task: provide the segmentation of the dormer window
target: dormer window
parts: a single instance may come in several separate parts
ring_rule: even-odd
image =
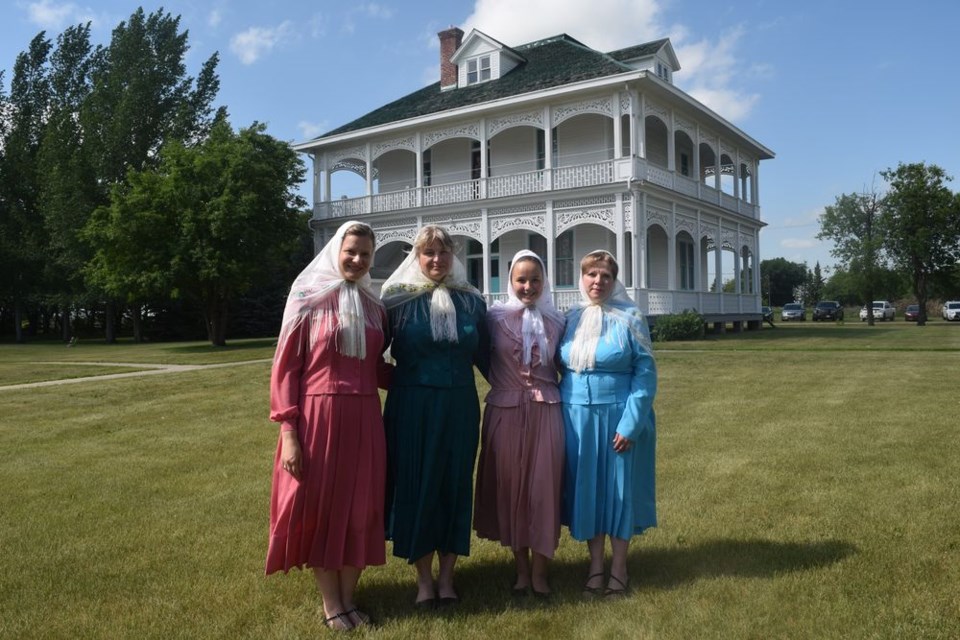
[[[668,66],[657,60],[656,65],[656,74],[662,79],[667,82],[671,82],[670,74],[670,70]]]
[[[491,63],[489,54],[468,60],[467,65],[467,84],[470,85],[490,80],[491,76]]]

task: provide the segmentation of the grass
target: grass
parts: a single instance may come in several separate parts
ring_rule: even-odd
[[[695,342],[657,344],[661,386],[657,397],[659,527],[634,540],[630,559],[633,593],[624,602],[582,602],[578,594],[586,571],[586,549],[565,535],[551,571],[556,598],[546,605],[514,601],[508,593],[512,572],[510,554],[492,542],[473,540],[472,555],[457,567],[463,605],[449,616],[412,614],[413,571],[395,558],[364,573],[358,598],[382,624],[353,636],[380,638],[815,638],[954,638],[960,636],[960,542],[956,375],[960,367],[960,325],[838,325],[805,323]],[[270,473],[277,431],[267,420],[269,363],[163,375],[0,392],[0,549],[5,562],[0,577],[0,638],[311,638],[319,635],[318,600],[308,572],[263,577]],[[84,345],[83,361],[200,363],[270,357],[270,340],[231,352],[208,351],[203,345]],[[0,366],[62,361],[63,346],[0,347]]]

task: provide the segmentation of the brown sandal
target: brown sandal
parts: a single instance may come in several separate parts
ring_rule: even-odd
[[[582,590],[582,594],[585,599],[592,599],[604,595],[604,587],[602,586],[592,587],[588,586],[590,581],[597,577],[604,577],[604,573],[597,573],[589,576]]]
[[[335,631],[349,631],[355,628],[350,620],[349,615],[345,612],[341,612],[324,619],[324,625],[329,629]]]

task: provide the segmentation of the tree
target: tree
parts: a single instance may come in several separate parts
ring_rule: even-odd
[[[158,168],[129,172],[126,184],[114,188],[109,206],[98,209],[86,229],[98,247],[87,274],[113,295],[135,305],[163,292],[172,297],[187,296],[201,303],[209,342],[220,347],[226,344],[229,300],[268,280],[272,270],[280,265],[298,243],[299,211],[305,204],[295,190],[305,174],[302,162],[288,145],[265,134],[265,126],[257,123],[235,134],[224,117],[216,120],[206,141],[190,147],[176,142],[164,146]]]
[[[951,179],[939,166],[921,163],[901,164],[897,168],[881,172],[881,176],[889,183],[890,189],[884,201],[883,214],[885,225],[888,231],[885,236],[885,248],[897,266],[910,275],[912,288],[920,309],[918,326],[926,323],[926,306],[931,280],[934,275],[954,268],[960,258],[960,208],[958,198],[943,184]]]
[[[71,304],[84,297],[85,287],[82,277],[82,269],[89,257],[89,251],[76,230],[82,229],[95,202],[97,182],[84,152],[84,138],[79,119],[82,106],[90,93],[91,46],[89,23],[68,28],[57,37],[57,45],[51,57],[49,76],[50,89],[48,107],[49,120],[46,124],[38,153],[39,195],[38,205],[48,239],[44,274],[47,294],[56,298],[61,305],[63,338],[69,338]]]
[[[760,265],[762,286],[768,297],[770,306],[780,306],[794,300],[793,292],[795,288],[803,284],[807,276],[807,268],[805,264],[791,262],[781,257],[761,261]]]
[[[18,342],[23,340],[22,319],[28,299],[37,294],[41,286],[42,258],[45,245],[44,231],[39,211],[39,188],[38,153],[46,121],[50,87],[46,69],[51,44],[42,31],[31,42],[27,51],[19,54],[15,63],[10,93],[4,109],[5,131],[1,146],[4,155],[0,159],[0,200],[3,204],[0,214],[0,257],[3,261],[2,295],[13,302],[15,334]]]
[[[874,325],[871,301],[874,299],[882,253],[883,234],[880,223],[881,197],[874,191],[857,194],[844,194],[837,197],[834,205],[826,207],[820,218],[821,230],[818,235],[818,239],[831,239],[834,244],[831,254],[842,262],[850,272],[859,276],[858,288],[868,308],[868,324]]]
[[[187,32],[179,29],[180,18],[159,10],[148,15],[140,8],[114,29],[109,46],[97,48],[92,57],[91,77],[92,89],[84,103],[80,118],[87,157],[95,173],[97,189],[95,206],[110,206],[114,185],[123,183],[129,170],[143,171],[158,165],[164,145],[172,143],[192,144],[205,138],[213,120],[211,105],[220,84],[216,71],[218,57],[215,53],[204,63],[196,84],[186,73]],[[107,342],[114,341],[112,299],[107,298]]]

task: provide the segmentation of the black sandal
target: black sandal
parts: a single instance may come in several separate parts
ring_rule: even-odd
[[[354,627],[372,625],[372,620],[370,615],[360,610],[356,607],[354,607],[343,614],[349,616],[352,614],[356,615],[356,616],[360,621],[360,625],[354,625]]]
[[[355,628],[350,620],[347,612],[341,612],[324,619],[324,625],[329,629],[335,631],[349,631]],[[341,626],[334,626],[338,621]]]
[[[604,573],[597,573],[589,576],[583,588],[582,592],[583,598],[595,598],[605,594],[603,586],[592,587],[588,586],[590,581],[597,577],[604,577]]]
[[[629,578],[627,578],[626,582],[622,581],[611,573],[610,580],[615,581],[621,588],[611,588],[608,586],[604,591],[604,598],[617,598],[625,596],[628,591]]]

